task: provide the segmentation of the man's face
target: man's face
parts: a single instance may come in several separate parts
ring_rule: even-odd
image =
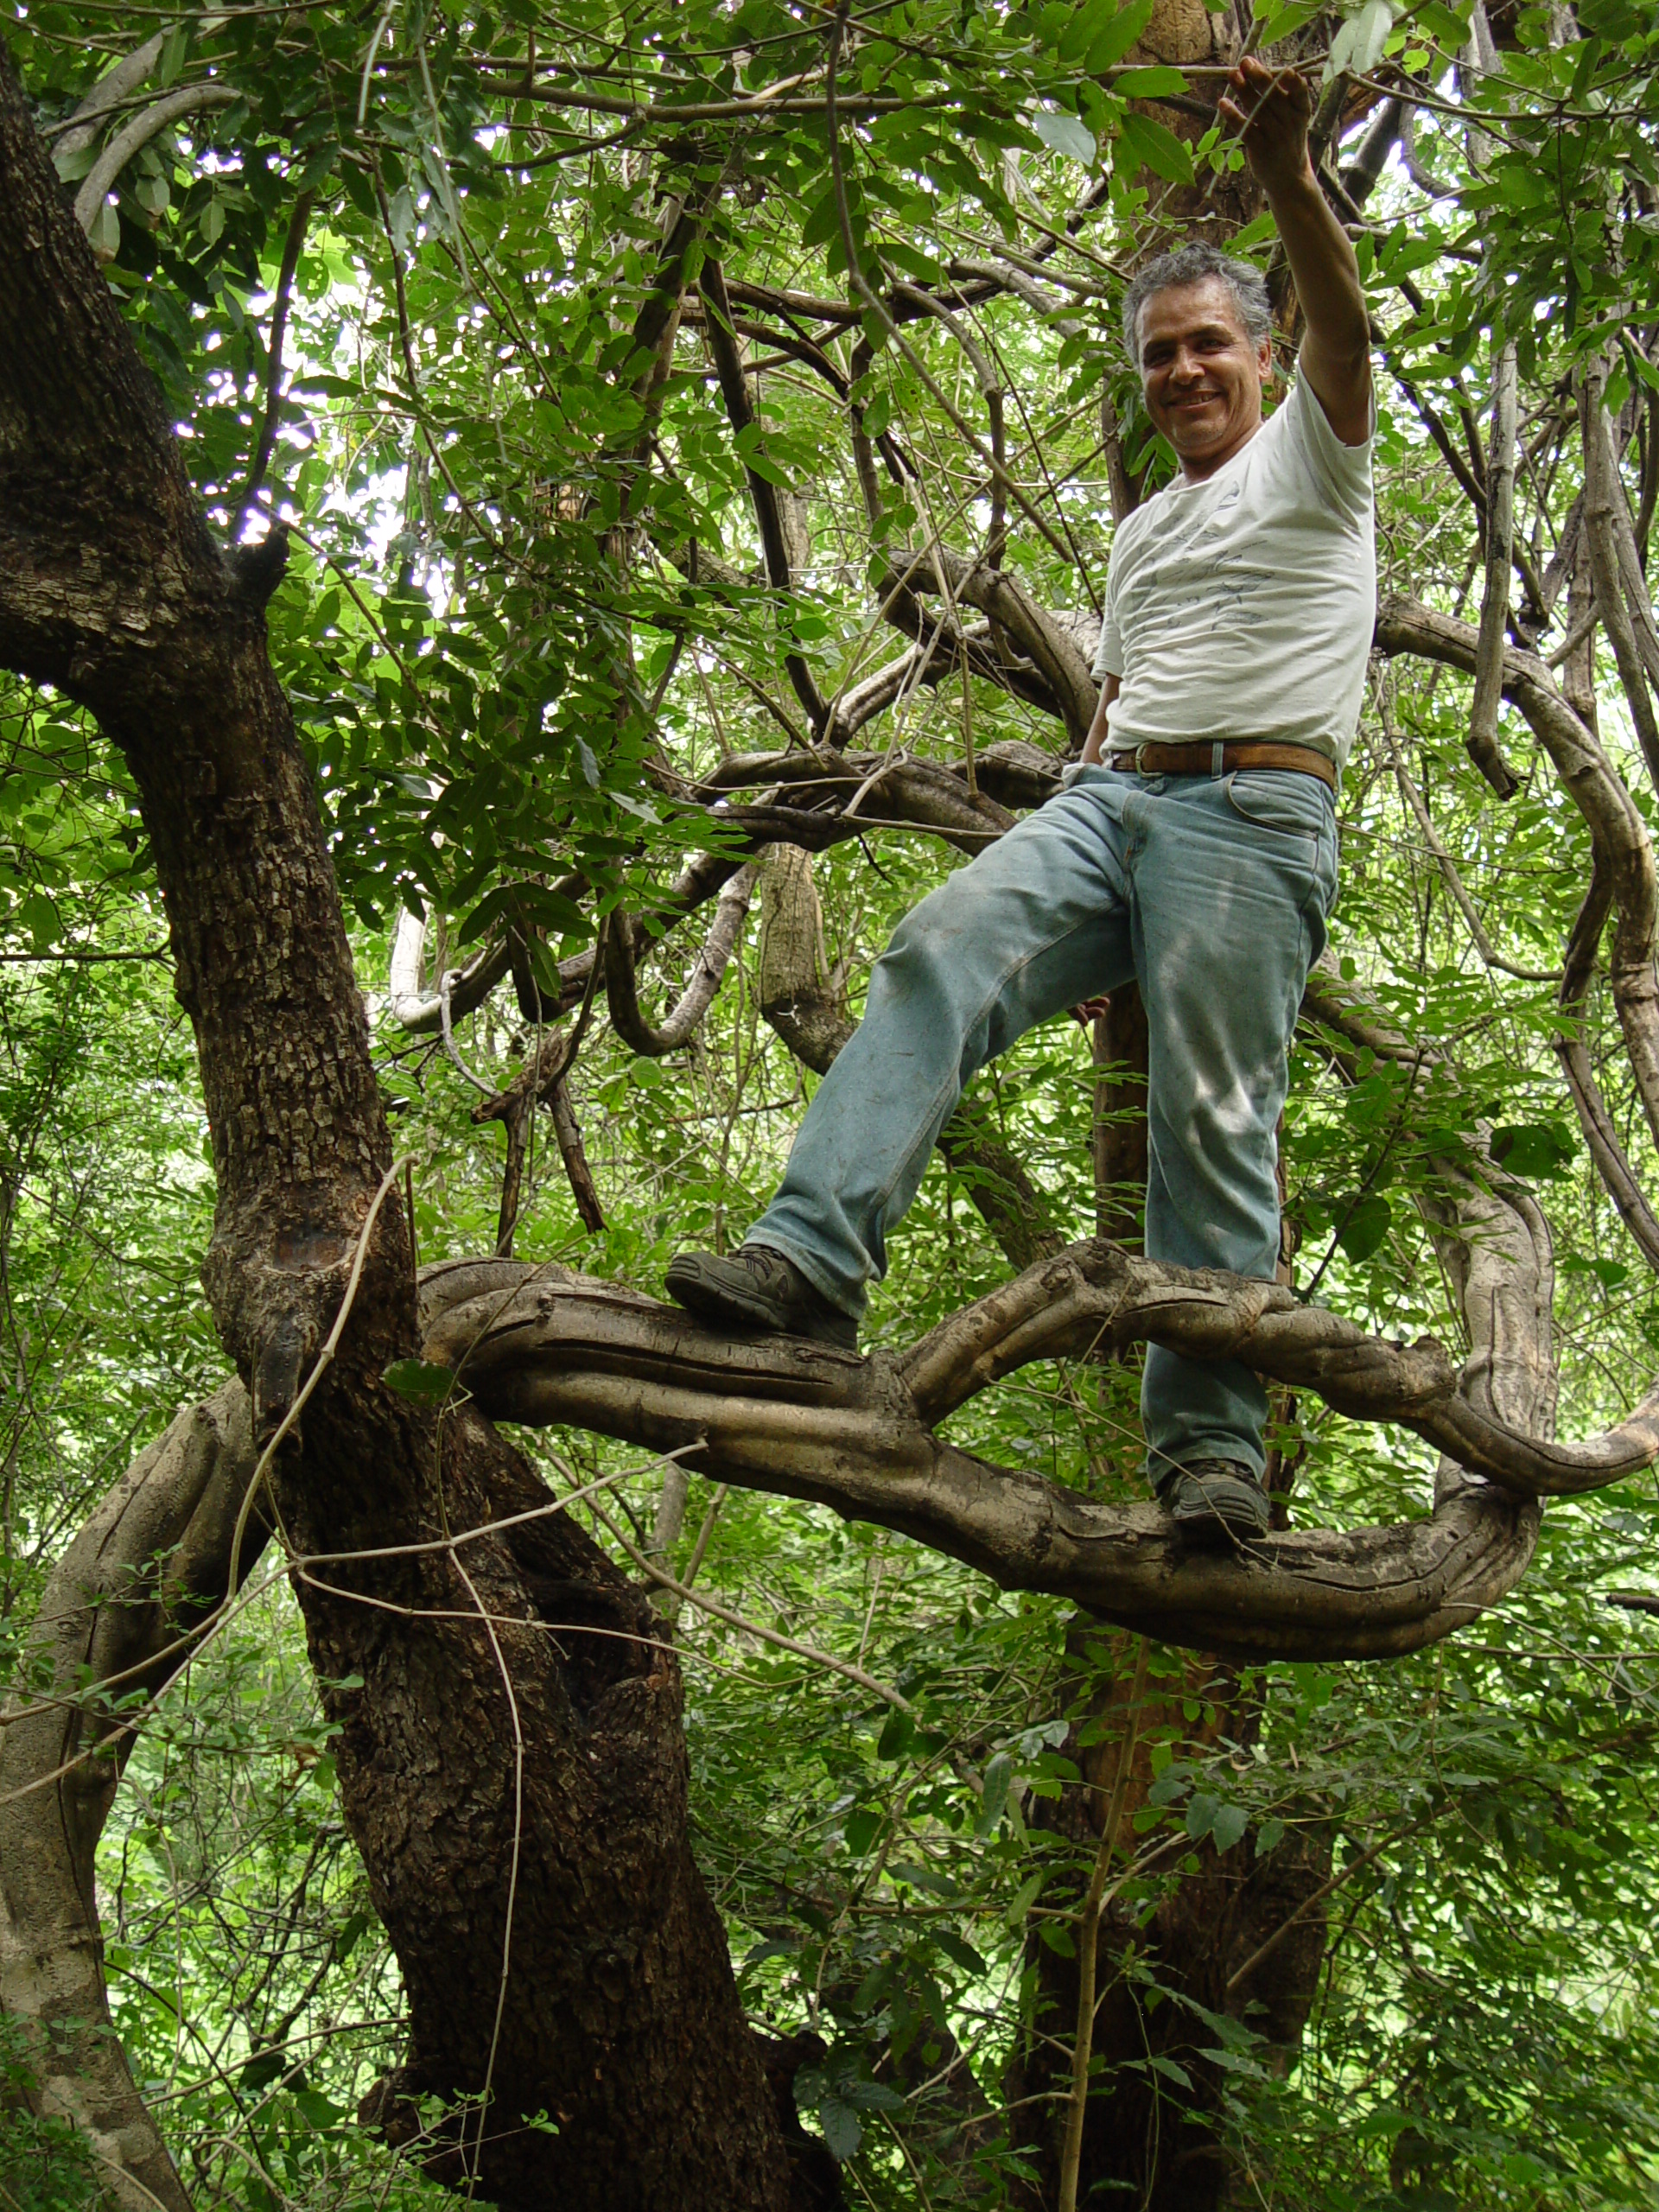
[[[1223,279],[1211,277],[1156,291],[1141,305],[1139,316],[1140,368],[1147,405],[1154,424],[1173,446],[1187,479],[1198,481],[1212,474],[1244,445],[1262,423],[1262,390],[1272,370],[1270,343],[1253,344],[1244,328],[1232,289]]]

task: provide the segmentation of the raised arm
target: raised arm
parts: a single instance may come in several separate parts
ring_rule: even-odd
[[[1275,72],[1250,56],[1231,73],[1234,92],[1221,99],[1221,113],[1238,129],[1249,170],[1262,188],[1279,228],[1306,326],[1300,352],[1301,369],[1338,438],[1347,445],[1362,445],[1370,434],[1371,389],[1368,317],[1354,250],[1318,183],[1308,154],[1308,126],[1314,106],[1313,91],[1294,71]]]

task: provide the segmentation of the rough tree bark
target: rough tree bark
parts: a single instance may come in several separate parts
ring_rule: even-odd
[[[452,2126],[436,2170],[505,2204],[785,2208],[809,2201],[786,2115],[739,2007],[722,1930],[689,1853],[678,1671],[643,1601],[564,1515],[457,1548],[451,1535],[549,1503],[545,1489],[474,1410],[437,1415],[381,1383],[387,1362],[418,1346],[408,1230],[393,1190],[367,1235],[351,1322],[269,1478],[285,1538],[315,1562],[295,1583],[338,1742],[343,1806],[407,1981],[413,2050],[400,2085],[484,2101]],[[35,135],[10,60],[0,60],[0,276],[9,301],[0,352],[0,662],[90,709],[130,765],[166,904],[181,1001],[194,1022],[213,1142],[219,1205],[205,1275],[221,1338],[251,1393],[255,1443],[275,1439],[335,1314],[391,1157],[338,899],[309,777],[266,652],[263,607],[282,570],[281,541],[228,556],[214,544],[187,480],[160,395],[141,365]],[[407,2119],[394,2088],[381,2102],[391,2126]],[[558,2121],[553,2137],[521,2124],[543,2110]]]

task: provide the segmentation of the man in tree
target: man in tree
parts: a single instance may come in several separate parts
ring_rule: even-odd
[[[1287,1049],[1308,967],[1320,950],[1337,882],[1333,792],[1357,725],[1375,607],[1369,329],[1356,258],[1315,178],[1306,142],[1312,97],[1300,79],[1245,60],[1223,105],[1274,214],[1306,322],[1295,385],[1265,423],[1262,392],[1272,376],[1269,303],[1257,272],[1201,244],[1164,255],[1136,276],[1124,302],[1124,332],[1152,419],[1179,459],[1176,479],[1117,530],[1097,662],[1101,702],[1069,787],[957,873],[906,917],[871,976],[865,1020],[834,1063],[801,1126],[780,1190],[734,1255],[678,1255],[666,1280],[676,1300],[720,1326],[789,1332],[854,1347],[868,1280],[885,1271],[884,1233],[912,1202],[938,1135],[977,1067],[1069,1005],[1137,978],[1150,1027],[1146,1247],[1150,1256],[1271,1280],[1280,1251],[1275,1129],[1288,1084]],[[1226,1542],[1265,1532],[1262,1385],[1241,1363],[1193,1361],[1154,1345],[1146,1355],[1141,1406],[1152,1483],[1190,1539]]]

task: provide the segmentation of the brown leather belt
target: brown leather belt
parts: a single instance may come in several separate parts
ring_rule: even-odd
[[[1143,743],[1131,751],[1114,751],[1109,763],[1116,771],[1148,775],[1213,775],[1241,770],[1269,769],[1310,774],[1319,779],[1334,793],[1338,786],[1334,764],[1325,756],[1306,746],[1273,741],[1250,741],[1218,745],[1211,743]]]

